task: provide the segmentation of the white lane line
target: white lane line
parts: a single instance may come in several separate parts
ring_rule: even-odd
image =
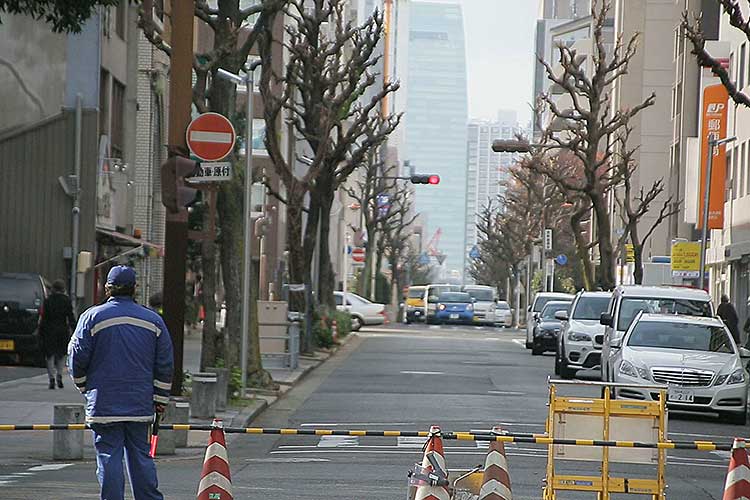
[[[688,436],[692,437],[711,438],[728,439],[726,440],[733,439],[729,436],[724,435],[706,434],[688,433],[669,431],[669,436]]]
[[[419,437],[397,436],[397,447],[404,448],[422,448],[427,441],[428,438],[424,437]]]
[[[328,435],[324,436],[321,436],[320,440],[316,446],[320,448],[351,447],[357,447],[359,443],[359,438],[356,436],[343,436]]]
[[[254,458],[244,459],[245,462],[266,463],[303,463],[326,462],[330,462],[330,459],[318,458],[311,457],[309,458],[297,458],[293,457],[285,458],[281,457],[277,458],[271,457],[266,458]]]
[[[525,349],[525,340],[523,339],[513,339],[512,338],[513,342],[522,347]]]
[[[403,374],[422,375],[445,375],[445,373],[444,372],[432,371],[402,371],[399,373]]]
[[[368,449],[379,450],[387,450],[400,451],[399,448],[404,449],[404,448],[419,449],[421,450],[422,446],[417,447],[407,446],[395,447],[392,445],[357,445],[359,446],[348,448],[352,450],[364,450]],[[314,450],[319,448],[314,445],[281,445],[276,448],[279,450]],[[546,457],[546,452],[541,448],[527,448],[515,446],[510,443],[506,443],[506,450],[533,452],[543,453]],[[454,447],[448,446],[443,448],[446,452],[461,451],[466,451],[473,448],[469,446],[456,446]],[[476,446],[476,448],[485,449],[489,447],[489,442],[476,442],[485,444],[485,446]],[[688,460],[685,456],[683,459]]]
[[[306,423],[300,424],[300,427],[360,427],[383,426],[400,426],[417,425],[413,422],[383,422],[361,423],[345,423]]]
[[[522,396],[526,394],[522,392],[510,391],[506,391],[488,390],[490,391],[486,391],[490,394],[498,395],[515,396]]]
[[[711,454],[715,455],[725,460],[727,460],[731,457],[731,453],[730,451],[720,450],[713,450],[715,451],[711,451]]]
[[[26,470],[33,472],[44,471],[49,471],[60,470],[73,465],[75,465],[71,463],[65,464],[49,464],[32,467]]]

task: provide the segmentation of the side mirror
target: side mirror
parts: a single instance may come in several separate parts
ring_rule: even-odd
[[[606,326],[613,326],[613,319],[611,314],[605,312],[600,314],[600,324]]]
[[[532,308],[532,307],[530,304],[527,308],[527,312],[531,312]]]
[[[438,297],[434,295],[430,295],[427,300],[429,304],[430,303],[437,303],[438,301]]]
[[[563,310],[564,311],[556,311],[554,317],[555,315],[555,318],[561,321],[567,321],[569,318],[568,312]]]
[[[741,358],[744,359],[750,359],[750,349],[748,349],[744,347],[739,347],[739,353]]]
[[[619,338],[613,338],[610,342],[610,347],[616,349],[618,349],[622,347],[623,338],[621,337]]]
[[[472,303],[476,303],[477,302],[476,298],[473,298],[472,296],[471,301]]]

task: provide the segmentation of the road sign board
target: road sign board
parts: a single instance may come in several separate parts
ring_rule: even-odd
[[[357,263],[361,263],[365,261],[365,252],[364,248],[360,247],[359,247],[352,249],[352,258],[353,262]]]
[[[671,264],[672,274],[674,277],[695,278],[700,277],[700,256],[701,244],[698,242],[677,242],[672,245],[671,256]]]
[[[477,246],[475,244],[470,251],[469,253],[469,257],[473,259],[477,259],[480,257],[480,253]]]
[[[634,246],[631,244],[627,244],[625,245],[626,255],[626,262],[629,263],[634,263],[635,261]]]
[[[200,173],[187,179],[189,183],[203,183],[227,181],[232,179],[232,166],[231,162],[201,162],[199,166]]]
[[[226,157],[234,147],[236,135],[233,125],[226,117],[217,113],[203,113],[191,121],[186,131],[186,138],[188,146],[193,155],[204,161],[217,161]]]
[[[559,254],[555,259],[555,261],[558,265],[562,266],[566,265],[568,261],[568,257],[564,254]]]
[[[419,263],[422,265],[427,265],[430,263],[430,259],[428,255],[425,253],[421,253],[419,259]]]

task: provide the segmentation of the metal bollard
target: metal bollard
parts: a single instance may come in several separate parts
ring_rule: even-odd
[[[175,402],[173,412],[174,410],[174,423],[186,423],[189,421],[190,411],[190,403],[186,398],[180,397],[174,397],[171,399]],[[174,430],[175,442],[175,448],[183,448],[187,447],[188,439],[188,430]]]
[[[299,321],[292,321],[288,327],[288,341],[289,363],[289,368],[292,370],[296,370],[299,364],[300,346],[300,331],[301,329]]]
[[[216,411],[224,411],[227,407],[227,400],[229,377],[229,369],[220,367],[206,367],[206,373],[215,373],[217,377],[217,389]]]
[[[53,433],[53,459],[58,460],[78,460],[83,459],[83,430],[55,430]],[[83,405],[72,405],[55,405],[54,409],[53,424],[77,424],[84,423],[85,414]]]
[[[199,373],[192,374],[191,416],[195,418],[204,419],[209,419],[214,418],[216,413],[217,387],[217,376],[213,373]]]

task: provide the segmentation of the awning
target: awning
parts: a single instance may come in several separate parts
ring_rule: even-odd
[[[143,255],[156,256],[164,256],[164,247],[123,233],[102,228],[96,228],[97,233],[106,237],[111,238],[116,245],[121,246],[129,246],[133,248],[111,257],[102,262],[97,263],[95,267],[99,267],[119,258],[136,253],[140,250],[143,250]]]

